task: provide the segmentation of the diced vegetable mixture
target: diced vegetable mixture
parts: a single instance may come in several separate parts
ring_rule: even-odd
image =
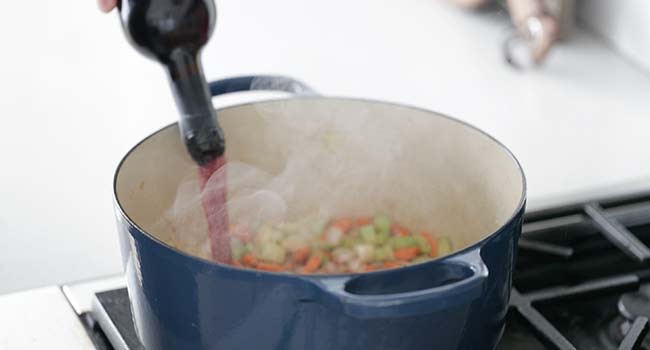
[[[333,220],[308,218],[300,221],[261,225],[254,233],[244,225],[232,225],[231,230],[231,247],[233,255],[233,264],[237,266],[275,272],[290,272],[304,274],[333,274],[366,272],[384,269],[395,268],[418,263],[451,253],[453,248],[449,237],[435,235],[429,232],[413,232],[406,227],[394,222],[387,216],[379,215],[372,218],[344,218]]]

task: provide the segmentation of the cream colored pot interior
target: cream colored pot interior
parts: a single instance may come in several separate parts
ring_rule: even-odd
[[[281,174],[289,170],[293,172],[291,189],[284,192],[287,218],[295,218],[325,207],[329,215],[369,215],[383,212],[411,228],[449,235],[457,250],[483,239],[503,225],[520,206],[524,195],[524,178],[516,161],[506,149],[487,135],[458,121],[427,111],[386,103],[348,99],[318,98],[295,98],[236,106],[220,110],[218,114],[226,135],[228,160],[252,165],[270,174]],[[134,223],[161,241],[205,258],[210,256],[201,246],[201,235],[208,236],[200,205],[192,209],[193,227],[188,234],[188,243],[179,242],[177,228],[161,219],[174,204],[179,186],[198,187],[196,167],[186,153],[177,128],[173,126],[161,130],[137,146],[123,161],[116,179],[116,194],[120,207]],[[288,162],[303,150],[308,150],[306,158],[298,162]],[[237,174],[229,174],[229,182],[237,183]]]

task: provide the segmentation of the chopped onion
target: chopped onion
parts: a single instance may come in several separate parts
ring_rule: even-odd
[[[355,246],[355,251],[358,258],[363,262],[368,262],[372,260],[373,260],[374,256],[375,249],[373,245],[367,244],[361,244]]]

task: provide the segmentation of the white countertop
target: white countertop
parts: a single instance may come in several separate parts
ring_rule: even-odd
[[[212,78],[254,73],[284,74],[299,78],[324,94],[384,99],[428,108],[464,119],[488,131],[509,146],[521,161],[527,173],[531,207],[540,207],[606,190],[617,192],[650,187],[650,76],[641,72],[584,32],[578,31],[572,41],[556,50],[544,70],[519,74],[504,65],[499,51],[507,26],[504,16],[467,14],[436,0],[376,0],[309,2],[293,0],[219,0],[219,26],[204,56],[206,73]],[[0,136],[0,293],[119,272],[121,268],[111,201],[111,179],[118,160],[134,143],[177,117],[162,69],[140,56],[126,43],[115,15],[100,15],[92,0],[83,1],[11,2],[12,11],[0,12],[0,41],[4,45],[0,66],[0,112],[4,121]],[[228,97],[214,102],[222,106],[241,98]]]
[[[55,286],[40,288],[19,293],[12,293],[0,296],[0,324],[3,328],[0,332],[0,349],[22,350],[41,349],[70,350],[95,350],[95,347],[61,289]]]

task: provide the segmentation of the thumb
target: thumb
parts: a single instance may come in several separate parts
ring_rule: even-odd
[[[110,12],[112,9],[116,7],[117,0],[98,0],[98,3],[100,10],[106,13]]]

